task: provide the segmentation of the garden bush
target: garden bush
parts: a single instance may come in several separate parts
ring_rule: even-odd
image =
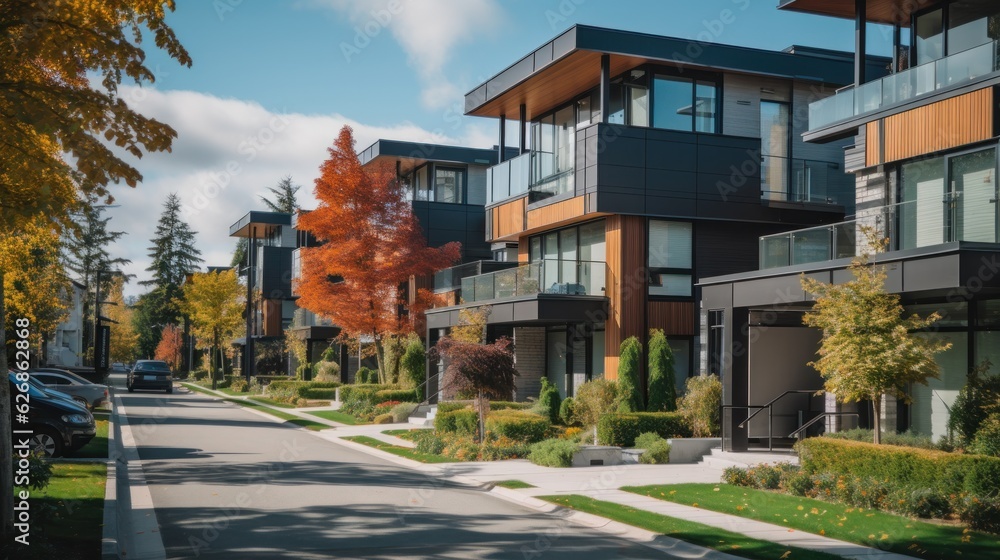
[[[955,508],[959,518],[973,529],[1000,534],[1000,497],[980,497],[971,495],[962,497]]]
[[[746,487],[754,487],[754,481],[746,468],[731,466],[724,469],[722,476],[722,482],[735,486]]]
[[[472,406],[472,401],[447,401],[438,403],[437,408],[437,414],[464,409]],[[494,405],[491,401],[491,407]]]
[[[654,329],[648,343],[648,411],[676,411],[676,399],[675,359],[672,350],[662,329]]]
[[[341,369],[338,363],[331,361],[320,361],[313,365],[312,369],[313,377],[313,381],[324,382],[339,382],[340,380]]]
[[[869,478],[888,482],[892,488],[932,489],[944,495],[958,495],[966,491],[972,491],[979,495],[991,496],[1000,494],[1000,458],[978,455],[962,454],[906,447],[879,445],[821,437],[805,439],[797,444],[802,467],[808,474],[831,473],[836,476]]]
[[[640,361],[643,347],[637,337],[632,336],[623,341],[620,346],[620,356],[617,374],[618,393],[617,412],[622,413],[639,412],[643,410],[642,390],[640,386]]]
[[[306,386],[309,382],[298,380],[290,380],[286,377],[283,377],[282,380],[272,380],[267,386],[267,393],[272,395],[290,393],[295,391],[300,387]]]
[[[293,380],[289,376],[285,375],[257,375],[256,378],[261,385],[268,385],[273,382],[278,381],[284,381]]]
[[[678,403],[678,411],[686,418],[694,437],[718,437],[720,429],[720,413],[722,390],[722,385],[718,377],[714,375],[707,376],[696,376],[687,379],[685,393]]]
[[[573,425],[575,422],[574,414],[575,400],[573,397],[568,397],[561,402],[559,413],[559,417],[563,424],[567,426]]]
[[[474,435],[478,433],[478,415],[473,409],[462,409],[441,413],[440,408],[434,420],[435,431],[441,433],[456,433],[466,435]]]
[[[529,402],[496,401],[490,401],[489,406],[491,411],[500,410],[528,410],[534,405]]]
[[[245,379],[240,378],[232,381],[229,388],[233,391],[236,392],[244,393],[248,391],[249,385]]]
[[[381,390],[387,389],[387,387],[379,384],[349,384],[340,387],[340,396],[342,401],[346,401],[354,397],[359,397],[363,395],[368,396],[373,399],[375,398],[375,393]]]
[[[431,454],[441,454],[444,448],[444,442],[439,436],[428,430],[426,431],[419,432],[415,439],[415,449],[417,452]]]
[[[297,393],[300,398],[314,400],[334,400],[336,396],[336,388],[304,387],[297,388]]]
[[[196,369],[191,372],[191,376],[194,381],[200,381],[208,378],[208,372],[204,369]]]
[[[682,437],[690,437],[691,431],[684,417],[678,413],[656,412],[649,413],[607,414],[600,418],[597,425],[598,431],[598,439],[602,444],[629,447],[633,447],[637,436],[645,432],[653,432],[665,438]]]
[[[418,402],[422,400],[415,390],[411,389],[383,389],[375,393],[376,398],[382,402],[391,400],[403,402]]]
[[[969,376],[966,384],[960,391],[950,410],[949,423],[949,429],[955,433],[960,444],[964,446],[971,445],[982,423],[993,413],[1000,413],[1000,376],[994,376],[989,374],[992,365],[988,360],[976,366],[974,370]]]
[[[505,437],[515,441],[534,443],[544,439],[551,425],[547,418],[526,411],[514,410],[502,410],[498,411],[491,411],[487,418],[485,423],[487,431],[499,437]]]
[[[614,409],[617,397],[617,387],[615,383],[605,379],[597,379],[585,383],[578,388],[574,401],[574,413],[576,420],[586,428],[594,427],[600,418]]]
[[[635,439],[635,447],[643,449],[644,453],[639,457],[639,462],[645,464],[665,464],[669,463],[670,444],[663,438],[657,434],[652,432],[647,432],[639,435]]]
[[[536,465],[551,467],[568,467],[572,466],[572,460],[574,455],[579,448],[579,445],[570,441],[562,439],[549,439],[536,443],[531,446],[527,459]]]
[[[392,415],[395,423],[400,423],[407,422],[409,418],[414,412],[418,405],[414,403],[403,402],[394,406],[390,412]]]
[[[378,372],[367,367],[362,367],[355,373],[355,384],[378,384]]]
[[[401,404],[400,401],[384,401],[377,404],[373,407],[373,414],[377,415],[386,414],[390,414],[392,409],[397,405]]]
[[[426,378],[426,360],[424,346],[418,337],[408,343],[405,351],[400,361],[400,382],[403,386],[416,388],[425,382]]]
[[[559,415],[561,400],[559,392],[557,387],[549,382],[546,377],[542,377],[540,390],[538,400],[540,411],[546,415],[553,424],[559,422]]]
[[[376,415],[373,421],[374,424],[389,424],[393,423],[393,418],[392,414],[388,413]]]
[[[1000,414],[993,414],[981,423],[969,447],[970,452],[996,457],[1000,457]]]
[[[881,443],[887,445],[904,446],[928,449],[941,449],[941,445],[935,443],[931,437],[906,431],[902,433],[888,432],[882,434]],[[873,442],[873,430],[860,428],[831,433],[827,433],[823,436],[837,439],[842,439],[854,441],[869,442]]]
[[[498,437],[494,435],[488,435],[479,447],[479,452],[477,460],[484,461],[492,461],[522,458],[527,457],[530,452],[530,444],[526,442],[504,437]]]

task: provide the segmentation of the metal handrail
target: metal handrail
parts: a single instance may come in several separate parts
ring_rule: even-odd
[[[725,414],[724,413],[726,410],[739,409],[743,410],[758,409],[771,408],[769,406],[743,405],[720,405],[720,438],[722,441],[723,449],[725,444],[726,432]],[[770,412],[769,414],[769,432],[768,436],[769,446],[769,451],[773,451],[770,417]],[[743,427],[742,423],[739,427]]]
[[[859,419],[859,414],[851,412],[826,412],[818,415],[804,424],[787,436],[789,438],[798,438],[799,434],[820,420],[832,417],[853,416]]]
[[[790,390],[786,391],[760,407],[761,409],[766,408],[770,409],[775,402],[790,394],[807,394],[805,393],[814,394],[819,392],[822,390]],[[761,411],[757,410],[740,424],[737,426],[742,428]]]

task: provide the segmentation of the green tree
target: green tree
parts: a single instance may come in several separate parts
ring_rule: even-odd
[[[818,359],[810,363],[825,380],[825,389],[843,403],[871,400],[874,414],[874,443],[881,443],[881,404],[883,395],[907,399],[906,388],[913,383],[925,384],[939,375],[939,367],[934,358],[935,354],[947,350],[952,345],[920,336],[914,332],[930,327],[941,318],[936,312],[924,319],[916,315],[904,319],[899,296],[885,291],[886,267],[871,263],[872,254],[867,252],[855,258],[849,268],[853,280],[839,284],[827,284],[802,275],[801,284],[805,291],[815,296],[816,302],[812,310],[803,317],[805,325],[822,329],[823,335]],[[888,241],[877,239],[871,230],[863,230],[873,253],[883,252]]]
[[[140,84],[154,81],[154,74],[146,64],[146,53],[141,47],[144,28],[152,32],[153,43],[182,65],[189,66],[192,61],[165,21],[166,13],[174,9],[174,0],[110,0],[103,2],[4,2],[0,15],[0,140],[0,238],[6,238],[40,216],[66,222],[66,212],[89,194],[109,198],[108,185],[124,183],[134,187],[143,176],[123,158],[125,152],[137,158],[145,151],[168,151],[176,133],[168,126],[135,112],[119,94],[118,87],[124,78]],[[11,450],[9,387],[0,383],[0,449]],[[0,547],[6,547],[13,537],[13,500],[4,500],[0,510]],[[11,496],[13,475],[10,462],[0,462],[0,495]],[[0,317],[4,316],[3,287],[5,270],[0,266]],[[5,322],[0,322],[0,347],[6,347]],[[7,369],[6,352],[0,352],[0,372]]]
[[[426,378],[426,355],[423,342],[415,335],[409,338],[406,349],[401,359],[400,370],[400,379],[403,385],[408,388],[417,388],[425,382]]]
[[[128,363],[138,359],[138,346],[139,336],[134,324],[135,308],[126,302],[123,293],[124,278],[119,275],[112,278],[112,282],[106,297],[102,289],[102,297],[113,304],[102,308],[102,314],[116,322],[111,325],[111,335],[109,343],[110,354],[111,360]]]
[[[94,198],[90,196],[82,210],[74,215],[74,224],[63,231],[63,260],[67,269],[75,273],[84,286],[85,296],[83,303],[83,337],[85,354],[89,354],[90,347],[93,342],[93,316],[94,300],[97,290],[106,295],[112,288],[114,275],[104,273],[101,277],[101,287],[94,284],[96,273],[116,270],[132,261],[119,257],[112,258],[108,249],[116,244],[126,233],[122,231],[110,231],[108,227],[111,217],[102,217],[105,207]]]
[[[623,413],[632,412],[638,412],[643,410],[643,401],[640,383],[640,364],[642,347],[637,337],[632,336],[622,342],[620,348],[620,356],[618,370],[618,411]]]
[[[182,297],[181,287],[187,275],[197,271],[201,261],[200,252],[195,246],[195,233],[182,218],[179,196],[171,192],[166,199],[163,210],[149,248],[150,266],[145,269],[153,274],[151,279],[140,282],[141,285],[152,286],[152,291],[142,297],[141,304],[144,308],[137,318],[140,322],[140,354],[152,356],[159,341],[162,328],[167,324],[176,323],[180,313],[179,302]]]
[[[649,380],[648,385],[648,411],[676,411],[676,395],[675,362],[674,355],[662,329],[653,329],[651,333],[648,346],[649,350],[648,363]]]
[[[557,423],[559,420],[559,413],[562,401],[559,391],[557,386],[549,382],[548,377],[542,377],[540,390],[538,398],[538,406],[541,410],[541,413],[547,415],[552,423]]]
[[[213,390],[216,386],[216,368],[222,366],[224,359],[223,343],[233,338],[240,330],[243,324],[243,290],[234,270],[230,270],[193,274],[190,281],[183,285],[183,298],[177,302],[181,310],[190,318],[195,335],[202,340],[211,341],[213,361],[218,357],[218,362],[211,367]]]

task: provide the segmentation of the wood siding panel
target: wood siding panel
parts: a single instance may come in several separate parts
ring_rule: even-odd
[[[695,302],[671,302],[655,301],[648,303],[647,322],[649,329],[663,329],[666,336],[694,336],[698,334],[695,313]]]
[[[262,310],[263,318],[262,320],[263,336],[271,337],[282,336],[282,300],[263,299]]]
[[[868,122],[865,126],[865,166],[870,167],[878,165],[882,163],[881,158],[881,140],[880,131],[881,121]]]
[[[932,153],[988,139],[993,137],[993,88],[985,88],[884,118],[884,143],[885,163],[891,162]]]
[[[529,230],[556,224],[565,221],[580,217],[585,214],[584,196],[579,196],[564,201],[527,211],[527,229]]]
[[[645,265],[646,255],[645,217],[616,215],[606,219],[606,252],[609,278],[607,294],[609,298],[608,317],[605,325],[606,339],[605,378],[616,379],[619,359],[619,349],[621,342],[630,336],[637,336],[644,340],[646,301]]]
[[[490,219],[492,226],[492,240],[496,240],[515,236],[525,230],[525,210],[526,198],[521,198],[490,209]]]
[[[530,255],[529,250],[530,250],[529,241],[529,237],[520,237],[518,245],[518,263],[528,263],[530,259]]]

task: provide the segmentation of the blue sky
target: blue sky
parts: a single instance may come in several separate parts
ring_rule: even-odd
[[[853,22],[779,11],[776,0],[179,0],[168,20],[194,60],[193,68],[182,68],[149,44],[147,61],[159,77],[153,86],[123,88],[126,99],[138,110],[173,125],[179,135],[171,154],[152,154],[135,163],[146,177],[137,190],[114,189],[120,207],[112,210],[114,226],[129,233],[118,246],[119,254],[134,261],[127,270],[145,279],[146,251],[162,201],[170,191],[179,193],[208,265],[228,264],[232,243],[227,228],[249,210],[261,209],[257,197],[286,174],[302,185],[303,206],[312,206],[311,186],[326,150],[343,124],[354,126],[360,150],[379,137],[480,146],[491,146],[497,137],[495,120],[459,117],[463,94],[574,24],[581,23],[714,42],[778,50],[794,44],[845,50],[853,49]],[[874,53],[888,53],[885,34],[870,32]],[[134,282],[129,293],[140,291]]]

